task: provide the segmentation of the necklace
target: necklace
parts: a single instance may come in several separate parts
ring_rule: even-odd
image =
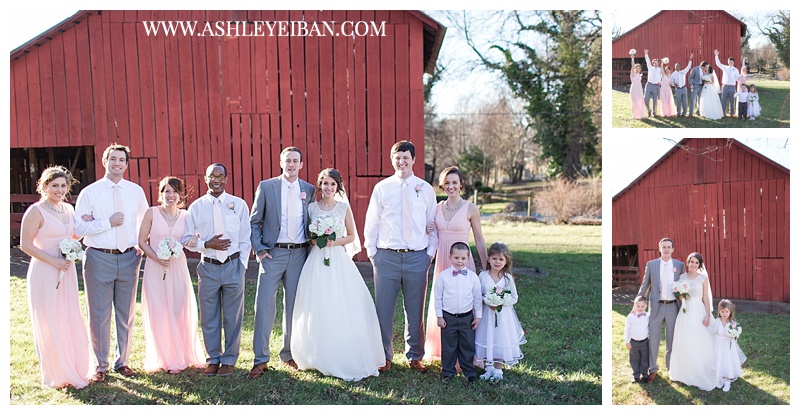
[[[62,205],[60,210],[57,209],[53,206],[46,200],[43,203],[48,209],[59,215],[63,215],[65,212],[65,207],[63,206]]]
[[[163,207],[160,207],[159,210],[162,216],[165,220],[169,222],[173,222],[177,220],[180,214],[180,211],[173,216],[168,215]]]
[[[450,212],[454,212],[458,210],[462,204],[464,200],[465,199],[460,199],[456,206],[451,208],[449,204],[446,200],[444,204],[447,211]]]

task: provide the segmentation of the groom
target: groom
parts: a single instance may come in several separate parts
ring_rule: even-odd
[[[412,169],[415,159],[415,148],[411,142],[401,141],[392,146],[390,157],[396,174],[379,182],[373,189],[366,214],[364,230],[364,244],[368,256],[373,264],[376,307],[386,361],[379,371],[384,372],[391,370],[393,326],[398,293],[402,289],[405,318],[406,356],[412,369],[424,373],[428,370],[420,361],[424,354],[424,340],[423,315],[428,279],[427,271],[436,250],[436,241],[426,234],[426,224],[434,222],[436,200],[433,188],[425,181],[415,176]]]
[[[643,296],[647,295],[650,304],[649,331],[649,341],[650,355],[648,383],[652,383],[656,378],[658,370],[658,352],[661,339],[662,327],[666,326],[666,365],[669,370],[674,328],[679,308],[679,304],[673,294],[672,285],[684,271],[684,263],[671,258],[674,247],[673,240],[664,237],[659,243],[659,249],[661,253],[661,258],[653,260],[647,262],[645,273],[638,295]]]
[[[708,63],[706,61],[702,61],[699,66],[692,69],[689,76],[689,83],[691,87],[691,94],[689,102],[689,117],[695,115],[699,115],[699,99],[702,90],[703,82],[702,78],[707,74]],[[697,113],[695,113],[695,104],[698,109]]]
[[[284,285],[283,316],[283,346],[279,355],[281,360],[292,369],[298,369],[290,350],[292,327],[292,318],[296,292],[300,274],[309,250],[308,232],[308,204],[315,200],[315,187],[300,179],[298,175],[303,166],[301,151],[296,147],[285,147],[280,154],[281,176],[262,181],[257,187],[250,217],[252,248],[260,265],[255,304],[254,333],[253,345],[254,351],[254,365],[248,375],[250,379],[258,378],[266,372],[270,357],[269,342],[276,314],[276,295],[279,285]]]

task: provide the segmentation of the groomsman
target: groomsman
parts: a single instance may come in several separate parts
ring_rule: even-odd
[[[124,145],[112,144],[103,152],[102,163],[106,171],[105,176],[81,191],[77,200],[75,211],[75,233],[87,247],[85,259],[83,263],[84,286],[87,294],[87,306],[91,346],[94,353],[95,373],[89,380],[100,383],[105,382],[109,363],[111,312],[114,308],[117,341],[115,353],[114,371],[126,377],[134,376],[135,372],[128,366],[131,347],[131,331],[134,321],[136,295],[141,257],[141,251],[136,248],[139,226],[148,207],[143,188],[123,178],[130,159],[130,149]]]
[[[424,374],[428,370],[420,361],[424,354],[424,337],[423,313],[428,281],[427,271],[436,250],[436,239],[427,237],[426,224],[434,222],[436,200],[433,188],[425,181],[415,176],[412,169],[415,161],[415,148],[411,142],[401,141],[393,145],[390,156],[395,171],[394,175],[379,182],[373,189],[366,214],[364,230],[364,247],[373,265],[375,288],[375,303],[380,327],[386,362],[378,371],[385,372],[391,369],[393,325],[398,294],[402,288],[406,325],[406,356],[410,367]]]
[[[680,64],[675,62],[675,70],[671,75],[671,82],[675,87],[675,95],[677,106],[677,111],[679,116],[683,117],[686,115],[687,107],[687,98],[686,75],[692,65],[693,53],[690,56],[686,69],[680,70]]]
[[[703,84],[702,77],[707,74],[708,63],[705,61],[701,61],[700,65],[692,69],[689,76],[689,83],[691,87],[691,94],[689,102],[689,117],[695,115],[699,115],[699,99]],[[689,66],[691,66],[690,62]]]
[[[719,51],[715,49],[714,51],[716,64],[722,72],[722,77],[721,81],[723,85],[722,90],[722,96],[723,116],[726,109],[729,108],[730,117],[734,117],[735,105],[736,84],[739,76],[739,70],[734,66],[735,60],[732,56],[728,60],[728,65],[723,65],[719,59]]]
[[[224,165],[216,163],[207,167],[205,176],[208,192],[189,206],[183,243],[187,249],[201,253],[201,260],[197,267],[200,320],[206,351],[209,356],[204,374],[210,376],[227,376],[233,373],[239,355],[244,306],[244,276],[250,254],[250,227],[248,223],[248,207],[242,199],[226,193],[227,170]],[[194,237],[199,238],[195,246],[188,242]],[[225,340],[224,352],[222,348],[222,332],[223,328]]]
[[[644,52],[648,69],[647,84],[646,83],[644,98],[649,117],[656,115],[656,109],[658,101],[662,72],[661,62],[657,59],[653,59],[651,64],[647,48]],[[653,104],[652,110],[651,112],[650,101],[651,97]]]
[[[662,332],[662,328],[666,326],[666,353],[665,357],[667,370],[669,371],[675,322],[678,314],[679,304],[673,294],[672,285],[684,271],[684,264],[671,257],[674,247],[673,240],[664,237],[659,243],[659,249],[662,257],[647,262],[644,278],[637,296],[646,296],[649,300],[650,307],[649,326],[649,347],[650,351],[648,384],[656,379],[659,368],[657,361]]]
[[[283,313],[283,347],[279,354],[281,360],[292,369],[298,369],[290,350],[294,304],[299,278],[309,250],[308,230],[308,205],[315,200],[315,187],[299,178],[299,173],[303,166],[301,150],[296,147],[285,147],[280,154],[280,164],[283,175],[260,182],[256,190],[250,218],[252,246],[260,265],[255,304],[254,337],[254,365],[248,375],[251,379],[260,377],[267,369],[267,363],[270,358],[269,342],[276,314],[276,296],[279,286],[283,285],[284,292]]]

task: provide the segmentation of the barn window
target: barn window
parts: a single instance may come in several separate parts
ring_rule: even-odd
[[[638,245],[619,245],[612,247],[612,280],[616,285],[633,284],[639,284],[640,280],[638,253]]]

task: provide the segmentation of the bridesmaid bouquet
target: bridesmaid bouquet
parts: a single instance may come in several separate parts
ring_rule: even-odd
[[[71,238],[66,238],[59,242],[59,247],[63,257],[67,260],[72,262],[79,261],[83,261],[85,257],[85,253],[81,244],[78,240]],[[64,271],[60,271],[58,280],[57,281],[56,289],[58,289],[65,273]]]
[[[726,326],[726,333],[728,337],[732,339],[729,343],[729,348],[733,347],[732,346],[732,341],[737,339],[741,335],[742,329],[740,325],[734,321],[730,321]]]
[[[336,239],[336,234],[340,235],[344,233],[344,229],[341,223],[333,217],[329,215],[321,215],[314,219],[309,226],[309,231],[312,235],[312,239],[316,239],[316,244],[320,249],[327,248],[328,239],[332,241]],[[325,249],[324,265],[330,266],[330,259],[328,250]]]
[[[636,54],[636,49],[631,49],[629,52],[630,55],[632,56]]]
[[[484,303],[492,307],[495,307],[495,327],[497,327],[497,315],[502,309],[504,305],[510,305],[512,300],[511,297],[511,290],[505,289],[499,292],[497,291],[497,287],[493,287],[484,297]]]
[[[687,281],[683,280],[678,280],[673,283],[672,287],[674,296],[678,300],[684,300],[689,298],[689,293],[690,287]],[[682,309],[683,313],[686,313],[685,305]]]
[[[158,249],[156,253],[158,258],[162,260],[168,260],[179,256],[183,250],[183,246],[172,238],[167,237],[161,240],[158,245]],[[165,280],[167,270],[165,266],[163,274],[162,280]]]

